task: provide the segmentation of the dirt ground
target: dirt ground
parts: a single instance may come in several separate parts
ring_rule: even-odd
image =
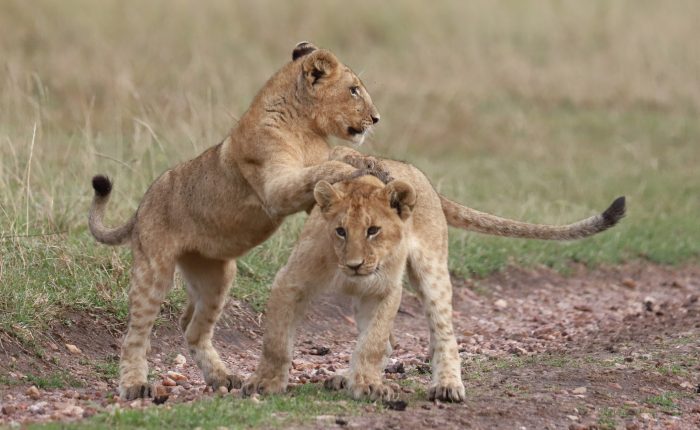
[[[394,331],[398,342],[387,377],[400,384],[406,410],[387,409],[380,413],[373,408],[360,416],[320,417],[302,428],[479,428],[532,429],[557,428],[700,429],[700,266],[669,268],[641,262],[591,271],[577,267],[566,277],[544,268],[527,270],[514,268],[482,280],[454,279],[454,319],[463,362],[463,373],[468,395],[465,404],[428,403],[426,395],[430,367],[425,362],[428,343],[427,325],[416,297],[406,290]],[[123,403],[111,397],[116,387],[115,375],[122,326],[101,314],[71,313],[57,323],[46,336],[29,346],[6,334],[0,336],[0,424],[80,419],[108,409],[117,401],[124,408],[155,407],[150,400]],[[293,384],[320,383],[328,374],[346,367],[356,334],[347,303],[340,297],[324,297],[313,309],[299,333],[291,379]],[[156,327],[149,361],[157,381],[171,371],[168,403],[186,402],[213,395],[205,390],[200,373],[190,361],[177,324],[167,315]],[[231,300],[216,333],[216,345],[231,368],[243,375],[252,373],[260,350],[262,318],[245,305]],[[37,381],[37,375],[57,375],[58,382]],[[30,389],[33,384],[47,388]]]

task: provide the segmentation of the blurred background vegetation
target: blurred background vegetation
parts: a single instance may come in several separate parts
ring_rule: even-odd
[[[362,77],[383,117],[365,151],[412,162],[425,171],[442,193],[479,209],[530,221],[557,223],[572,221],[602,210],[618,195],[628,195],[629,215],[618,228],[586,241],[553,243],[486,237],[454,230],[451,234],[451,268],[457,276],[484,276],[507,265],[546,265],[565,270],[573,261],[593,265],[640,258],[662,263],[695,262],[700,254],[700,183],[696,169],[700,160],[700,25],[700,3],[694,0],[658,1],[352,1],[186,1],[38,1],[4,0],[0,8],[0,329],[29,335],[67,307],[109,311],[123,319],[130,261],[128,250],[97,245],[86,230],[87,211],[91,200],[90,177],[99,171],[114,177],[116,185],[107,221],[116,224],[128,219],[151,181],[164,170],[221,141],[267,78],[290,58],[292,47],[302,39],[332,50]],[[232,292],[261,310],[271,278],[287,257],[304,217],[293,217],[276,236],[241,261],[238,285]],[[183,298],[179,289],[171,295],[169,305],[177,306]]]

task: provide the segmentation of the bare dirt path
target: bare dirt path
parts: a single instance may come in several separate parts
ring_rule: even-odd
[[[387,375],[402,387],[406,410],[388,410],[343,418],[321,417],[305,427],[336,428],[661,428],[700,429],[700,267],[666,268],[642,262],[591,271],[576,267],[572,275],[565,277],[546,269],[525,270],[513,268],[483,280],[455,280],[454,315],[468,395],[467,403],[458,405],[426,402],[429,367],[424,361],[427,353],[427,326],[416,297],[406,290],[394,333],[399,343]],[[103,316],[73,313],[67,316],[32,347],[3,334],[0,347],[0,424],[56,420],[76,420],[106,410],[119,400],[112,399],[121,327]],[[334,370],[346,367],[356,334],[348,306],[341,297],[324,297],[307,318],[299,333],[291,380],[293,384],[318,383]],[[150,362],[157,380],[171,372],[168,403],[194,401],[206,395],[199,371],[190,363],[178,326],[167,317],[156,328]],[[261,342],[261,317],[240,303],[231,302],[217,332],[216,343],[231,368],[244,375],[253,372]],[[153,407],[151,400],[120,404],[123,408]],[[185,365],[178,364],[177,353],[187,358]],[[44,386],[36,391],[28,389],[32,385]]]

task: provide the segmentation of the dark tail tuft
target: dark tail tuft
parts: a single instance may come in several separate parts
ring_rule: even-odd
[[[103,175],[95,175],[92,180],[92,185],[95,192],[97,196],[101,197],[105,197],[109,195],[112,189],[112,184],[109,178]]]
[[[604,211],[602,215],[604,222],[605,228],[609,228],[617,224],[619,220],[625,216],[626,207],[625,196],[616,198],[613,203]]]

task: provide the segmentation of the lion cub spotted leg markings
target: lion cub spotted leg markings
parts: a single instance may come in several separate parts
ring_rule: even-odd
[[[164,256],[160,258],[150,258],[144,253],[143,246],[133,247],[134,257],[129,295],[129,308],[130,312],[127,332],[123,342],[120,364],[120,395],[124,398],[146,397],[152,395],[153,391],[147,380],[148,370],[146,355],[150,347],[150,333],[163,301],[167,292],[172,286],[174,270],[174,260]]]
[[[242,380],[229,371],[220,358],[212,343],[214,328],[226,301],[227,293],[236,274],[236,265],[235,260],[216,260],[203,257],[197,254],[186,254],[178,259],[178,265],[186,281],[188,294],[190,301],[181,321],[181,325],[188,345],[190,354],[202,371],[206,384],[212,386],[215,390],[219,387],[223,386],[230,390],[234,388],[240,388]]]

